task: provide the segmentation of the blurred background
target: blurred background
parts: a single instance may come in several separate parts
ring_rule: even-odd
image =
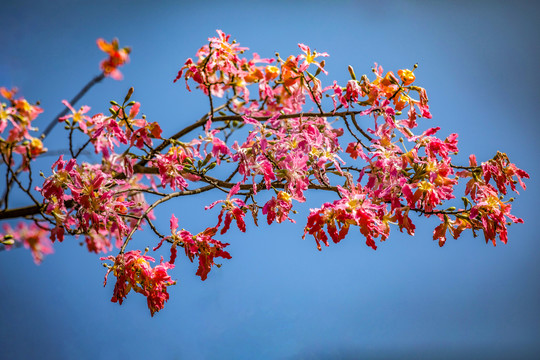
[[[61,100],[70,98],[99,71],[98,64],[104,57],[95,44],[96,39],[119,37],[121,46],[132,46],[131,62],[122,69],[124,81],[108,79],[91,90],[81,103],[92,107],[91,113],[107,112],[110,100],[122,100],[131,85],[148,121],[158,121],[167,135],[197,119],[208,110],[207,98],[197,92],[187,93],[183,82],[172,82],[183,62],[220,29],[263,57],[297,55],[299,42],[328,53],[326,86],[336,80],[343,85],[348,78],[347,65],[353,65],[358,76],[371,73],[374,61],[394,72],[418,63],[417,84],[427,89],[433,119],[425,126],[441,126],[440,137],[457,132],[463,165],[473,152],[481,162],[489,159],[500,149],[532,177],[513,205],[513,213],[526,223],[510,227],[508,244],[494,247],[468,232],[441,248],[431,239],[437,220],[416,219],[417,232],[413,238],[393,228],[389,239],[373,252],[361,234],[353,230],[346,239],[319,252],[312,238],[301,239],[308,211],[333,198],[326,194],[310,193],[308,204],[298,208],[297,223],[255,227],[249,219],[246,234],[234,228],[219,239],[231,243],[228,249],[233,258],[213,269],[205,283],[195,276],[196,265],[181,257],[171,275],[179,282],[169,289],[171,297],[165,308],[151,319],[144,296],[132,293],[121,306],[110,302],[114,281],[104,288],[101,261],[71,238],[55,246],[55,252],[36,267],[28,250],[0,251],[0,359],[110,359],[114,358],[211,359],[504,358],[538,358],[540,351],[540,245],[536,226],[540,179],[537,107],[540,96],[539,5],[529,1],[216,1],[1,1],[0,86],[16,86],[29,101],[40,101],[45,111],[37,122],[43,129],[62,108]],[[217,212],[204,212],[204,207],[222,195],[209,192],[201,197],[181,198],[157,209],[157,225],[166,233],[171,212],[179,218],[180,226],[195,233],[215,223]],[[50,150],[65,150],[66,133],[59,125],[44,142]],[[153,246],[156,240],[150,230],[136,236],[131,248]],[[51,160],[38,166],[48,176]],[[26,206],[28,201],[21,197],[13,205]]]

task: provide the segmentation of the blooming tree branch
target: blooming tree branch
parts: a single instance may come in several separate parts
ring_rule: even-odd
[[[180,246],[190,262],[198,261],[197,275],[205,281],[218,258],[230,260],[231,256],[225,249],[229,244],[216,239],[235,226],[244,233],[249,225],[245,218],[251,217],[256,227],[260,211],[268,223],[296,222],[294,206],[309,200],[308,190],[330,191],[336,199],[311,209],[305,224],[303,237],[312,236],[318,249],[341,241],[355,227],[370,248],[387,239],[393,226],[414,236],[415,225],[409,216],[411,212],[439,220],[432,237],[443,247],[449,234],[456,239],[466,230],[483,235],[486,242],[508,242],[508,224],[524,222],[510,213],[512,198],[507,198],[509,190],[518,193],[516,183],[525,189],[522,179],[530,176],[511,162],[506,154],[499,152],[491,159],[478,164],[475,156],[470,154],[468,165],[454,163],[459,152],[457,134],[438,138],[439,126],[419,133],[417,122],[432,118],[426,90],[416,84],[416,67],[386,73],[376,63],[371,76],[358,77],[349,66],[350,80],[342,86],[335,81],[323,88],[326,53],[320,53],[303,44],[299,44],[300,54],[286,57],[262,58],[255,53],[245,58],[246,49],[220,30],[181,67],[174,82],[183,79],[189,92],[193,86],[208,97],[210,110],[199,119],[167,138],[158,123],[140,115],[142,104],[131,99],[135,91],[131,88],[122,101],[111,100],[107,113],[92,114],[89,106],[72,107],[92,86],[106,77],[121,79],[120,67],[129,61],[130,49],[98,39],[98,47],[109,56],[101,63],[102,74],[95,78],[70,101],[63,101],[66,108],[40,137],[32,123],[43,110],[3,87],[0,92],[6,100],[0,108],[0,150],[6,186],[0,219],[27,218],[14,228],[6,224],[0,237],[4,250],[23,245],[31,250],[37,264],[52,251],[52,244],[69,236],[82,237],[91,252],[106,253],[116,248],[119,253],[102,257],[108,275],[116,278],[112,301],[121,304],[132,290],[145,296],[152,316],[163,307],[169,296],[168,287],[175,284],[168,272],[174,268]],[[170,234],[163,234],[154,223],[153,211],[157,206],[183,196],[193,196],[213,189],[222,192],[224,197],[203,208],[218,218],[196,234],[179,226],[179,220],[171,213]],[[63,153],[54,163],[40,186],[33,187],[32,162],[47,151],[42,142],[57,122],[63,123],[68,133],[69,156]],[[170,257],[153,266],[155,260],[139,249],[134,235],[148,227],[156,237],[155,251],[165,244]],[[15,191],[27,195],[31,205],[12,209],[10,194]],[[102,158],[98,163],[82,162],[77,158],[88,147]],[[460,202],[455,201],[459,181],[467,183]],[[83,147],[74,147],[74,138],[83,139]],[[270,200],[261,200],[264,192],[272,194]],[[27,181],[19,176],[27,172]]]

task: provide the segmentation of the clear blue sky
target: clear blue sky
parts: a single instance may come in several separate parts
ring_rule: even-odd
[[[107,111],[109,99],[121,99],[131,85],[149,120],[161,122],[169,133],[198,118],[207,108],[206,98],[171,82],[182,63],[220,28],[263,57],[297,53],[300,41],[328,54],[328,80],[346,81],[349,63],[360,73],[369,74],[374,61],[391,71],[418,63],[417,82],[428,90],[434,125],[442,127],[441,135],[458,131],[463,163],[471,152],[480,160],[490,159],[497,150],[505,151],[516,164],[530,173],[529,187],[514,203],[514,214],[525,219],[525,224],[510,227],[508,245],[491,246],[469,233],[441,248],[431,240],[434,222],[417,220],[417,235],[411,238],[393,229],[390,238],[375,251],[366,247],[361,234],[353,232],[341,243],[318,252],[312,239],[301,240],[306,208],[296,218],[297,224],[255,228],[251,223],[245,235],[234,229],[224,237],[233,257],[202,282],[195,276],[196,266],[182,259],[173,273],[179,284],[170,288],[171,298],[164,310],[151,319],[143,297],[132,293],[121,307],[110,302],[113,286],[102,287],[104,271],[97,256],[88,253],[72,239],[55,245],[55,254],[46,258],[42,266],[35,266],[28,251],[0,252],[0,357],[8,359],[109,359],[114,358],[213,359],[460,358],[533,358],[540,355],[540,246],[536,220],[539,195],[538,100],[540,96],[539,8],[528,1],[499,2],[495,1],[232,1],[228,2],[134,1],[3,1],[0,14],[2,49],[0,56],[0,86],[17,86],[28,99],[42,101],[42,127],[62,108],[61,100],[73,96],[97,71],[102,56],[95,44],[96,37],[119,38],[122,45],[132,46],[131,62],[123,69],[124,81],[108,80],[98,86],[83,100],[95,113]],[[158,210],[158,225],[165,230],[172,211],[182,226],[196,232],[215,221],[215,213],[205,213],[203,207],[219,195],[211,194],[197,198],[180,200]],[[48,139],[47,147],[58,150],[65,135],[59,126]],[[141,249],[155,242],[149,232],[135,239]],[[314,193],[310,207],[318,207],[323,197]]]

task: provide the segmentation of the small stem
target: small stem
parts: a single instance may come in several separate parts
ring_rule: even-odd
[[[76,157],[73,151],[73,139],[72,141],[74,128],[75,127],[71,126],[69,134],[69,150],[72,157],[72,158],[76,158]]]
[[[162,235],[156,228],[153,224],[152,222],[146,214],[145,218],[148,223],[150,227],[158,237],[163,238],[166,236],[164,235]]]
[[[350,134],[357,140],[357,144],[355,145],[355,151],[357,147],[359,142],[366,150],[371,151],[371,149],[362,142],[362,140],[357,137],[352,131],[347,120],[347,117],[343,117],[345,124]]]
[[[316,104],[321,114],[325,113],[324,112],[320,104],[317,100],[317,99],[309,82],[306,78],[304,74],[302,72],[302,76],[307,85],[310,92],[312,96],[312,98]],[[314,83],[315,81],[315,77],[313,77],[312,79]]]
[[[183,196],[198,194],[212,189],[215,187],[213,185],[209,185],[204,187],[192,190],[188,190],[172,193],[158,200],[148,207],[142,216],[139,217],[139,219],[126,238],[120,250],[120,254],[124,254],[127,245],[135,232],[139,227],[143,219],[148,216],[151,211],[160,204],[169,200],[176,197]]]
[[[4,196],[4,210],[7,210],[8,207],[9,197],[10,190],[13,182],[13,177],[12,175],[11,182],[9,176],[10,172],[11,171],[6,171],[6,190]],[[2,152],[2,158],[4,162],[7,166],[9,170],[11,170],[12,152],[11,146],[8,150],[8,157],[7,161]]]
[[[91,139],[89,139],[77,152],[74,157],[75,158],[77,158],[86,147],[91,143]]]
[[[352,120],[355,127],[363,136],[371,142],[373,140],[358,124],[355,117],[355,115],[357,114],[353,113],[351,115],[351,120]]]

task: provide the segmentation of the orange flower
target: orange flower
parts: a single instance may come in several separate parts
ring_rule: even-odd
[[[400,95],[394,97],[393,101],[395,105],[395,109],[396,111],[400,111],[404,109],[407,105],[409,101],[409,99],[408,97],[401,94],[398,94]]]
[[[398,81],[393,72],[391,71],[386,74],[386,75],[381,81],[381,85],[383,85],[385,87],[389,86],[394,84],[394,85],[398,83]]]
[[[300,77],[298,73],[297,62],[295,58],[291,55],[282,66],[281,71],[282,71],[282,75],[284,82],[285,87],[289,87],[293,85],[297,82],[298,82]]]
[[[97,39],[97,44],[100,50],[108,54],[109,58],[101,62],[100,67],[105,75],[111,77],[116,80],[122,80],[122,75],[117,68],[123,65],[129,61],[129,55],[130,51],[130,47],[120,48],[119,47],[118,39],[113,39],[111,43],[107,43],[103,38]]]
[[[256,68],[250,72],[244,79],[246,81],[250,83],[258,82],[259,80],[263,79],[264,76],[262,72],[259,68]]]
[[[0,87],[0,95],[6,99],[8,100],[12,100],[14,95],[17,92],[17,88],[12,88],[12,90],[8,90],[8,89],[4,87]]]
[[[31,157],[35,157],[47,151],[47,149],[43,147],[43,144],[41,140],[37,138],[32,138],[28,146],[28,149]]]
[[[398,74],[403,82],[405,86],[407,86],[413,83],[415,79],[415,76],[413,72],[407,69],[403,69],[398,71]]]
[[[266,67],[266,72],[265,77],[266,81],[269,81],[275,79],[279,74],[279,68],[275,67],[277,66],[272,66],[270,65]]]

